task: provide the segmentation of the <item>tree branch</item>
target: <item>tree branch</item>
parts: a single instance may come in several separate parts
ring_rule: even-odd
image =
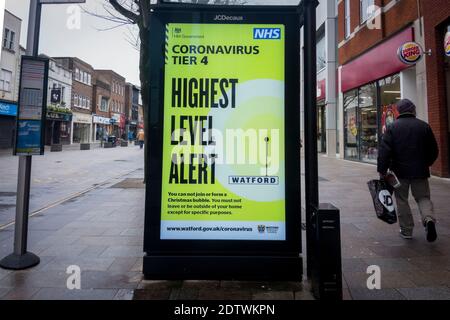
[[[117,11],[122,15],[133,22],[134,23],[138,23],[139,19],[139,16],[131,11],[123,7],[118,1],[119,0],[109,0],[110,3],[114,8]]]

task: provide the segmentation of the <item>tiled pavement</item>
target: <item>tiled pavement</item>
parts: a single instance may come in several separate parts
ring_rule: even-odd
[[[416,205],[411,199],[411,205],[416,222],[413,240],[405,240],[398,237],[398,225],[389,225],[378,220],[375,216],[371,199],[366,183],[370,179],[377,178],[376,166],[322,157],[319,157],[320,175],[328,180],[320,182],[320,201],[332,203],[341,209],[341,218],[342,250],[344,286],[344,297],[358,299],[450,299],[450,211],[449,207],[450,187],[450,180],[431,178],[431,189],[437,220],[438,241],[434,243],[428,243],[425,238],[425,232],[420,223]],[[381,290],[368,290],[366,283],[368,276],[366,272],[369,265],[378,265],[381,269]]]
[[[5,299],[284,299],[312,299],[307,283],[279,282],[196,281],[147,281],[142,279],[143,200],[144,188],[110,188],[125,179],[141,179],[143,171],[136,172],[113,180],[81,196],[44,211],[30,219],[29,250],[41,256],[41,264],[30,270],[13,272],[0,269],[0,298]],[[432,190],[439,222],[438,228],[439,236],[438,242],[430,244],[425,241],[423,229],[417,228],[414,241],[404,241],[397,236],[397,227],[381,223],[375,218],[370,197],[365,182],[376,175],[373,166],[320,157],[321,201],[333,203],[341,209],[341,222],[344,283],[344,299],[450,299],[450,216],[447,207],[450,190],[450,182],[438,179],[432,179]],[[82,269],[81,290],[66,290],[66,267],[77,264]],[[382,273],[382,290],[368,290],[366,286],[367,275],[366,270],[369,265],[379,265]],[[12,251],[12,227],[0,231],[0,258]]]

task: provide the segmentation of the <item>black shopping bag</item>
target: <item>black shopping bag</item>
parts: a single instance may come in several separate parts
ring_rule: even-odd
[[[393,199],[392,195],[394,189],[383,180],[372,180],[367,183],[369,188],[370,193],[372,197],[375,209],[376,214],[379,219],[389,224],[393,224],[397,222],[397,217]]]

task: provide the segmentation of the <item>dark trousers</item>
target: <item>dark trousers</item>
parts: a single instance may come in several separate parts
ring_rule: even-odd
[[[144,145],[144,141],[139,141],[140,149],[142,149]]]

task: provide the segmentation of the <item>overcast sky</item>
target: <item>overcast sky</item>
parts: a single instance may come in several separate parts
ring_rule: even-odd
[[[67,12],[69,5],[43,5],[40,44],[40,53],[52,56],[75,56],[87,62],[97,69],[111,69],[124,76],[128,82],[139,85],[139,52],[126,40],[130,33],[128,27],[121,27],[106,31],[98,31],[114,26],[110,23],[97,17],[83,13],[81,15],[81,28],[77,30],[69,30],[66,26],[69,16]],[[27,29],[29,0],[6,0],[6,9],[22,19],[21,45],[26,47],[26,33]],[[104,13],[103,4],[108,0],[88,0],[82,5],[88,12]],[[260,4],[290,4],[298,2],[298,0],[252,0],[252,2]]]
[[[66,27],[69,16],[67,10],[69,5],[57,5],[43,5],[42,16],[40,43],[40,53],[46,54],[50,56],[73,56],[78,57],[87,62],[97,69],[111,69],[124,76],[128,82],[139,85],[139,53],[126,39],[129,32],[126,26],[106,31],[98,31],[113,26],[111,23],[96,17],[83,13],[81,15],[81,28],[77,30],[71,30]],[[29,0],[6,0],[6,9],[22,19],[21,45],[26,47],[26,35],[28,19]],[[106,0],[88,0],[82,7],[91,12],[104,13],[102,5]]]

